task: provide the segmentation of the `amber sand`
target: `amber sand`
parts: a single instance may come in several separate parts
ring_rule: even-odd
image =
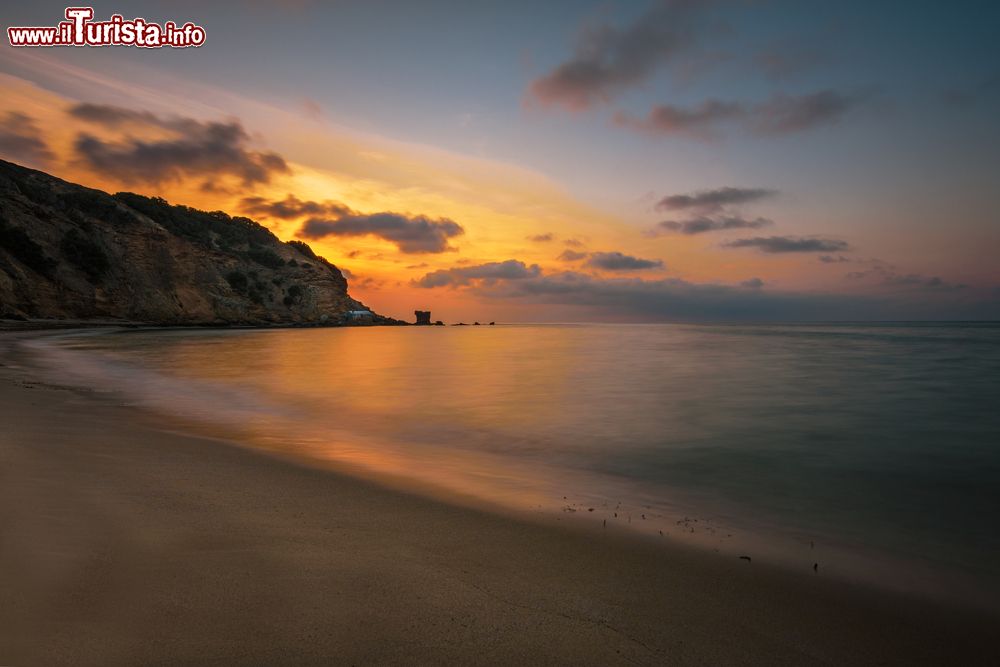
[[[142,412],[90,392],[43,383],[17,339],[42,333],[0,333],[0,665],[239,664],[311,664],[998,665],[1000,620],[992,614],[786,571],[686,547],[520,519],[411,495],[344,475],[270,457],[239,446],[166,430]]]

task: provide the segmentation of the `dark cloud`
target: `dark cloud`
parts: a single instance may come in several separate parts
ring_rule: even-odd
[[[324,218],[316,217],[308,219],[299,232],[299,236],[312,239],[334,236],[352,237],[357,236],[373,236],[395,243],[400,252],[413,254],[418,253],[438,253],[454,250],[449,244],[449,239],[464,234],[462,226],[448,218],[432,219],[422,215],[413,216],[389,212],[363,214],[343,207],[339,215]]]
[[[111,128],[120,128],[127,125],[144,126],[152,126],[173,129],[183,129],[192,124],[197,125],[197,121],[180,117],[161,117],[146,111],[141,111],[108,105],[85,103],[79,103],[66,110],[69,115],[77,119]]]
[[[527,237],[528,240],[533,242],[540,243],[550,242],[554,240],[555,236],[551,233],[545,233]]]
[[[686,108],[670,105],[655,105],[646,118],[636,118],[628,113],[619,111],[614,116],[614,122],[619,126],[655,135],[670,136],[681,136],[703,140],[711,140],[720,136],[719,126],[727,122],[746,118],[746,111],[739,103],[708,100],[694,108]]]
[[[692,283],[678,279],[645,280],[636,278],[601,278],[573,271],[548,274],[523,275],[513,280],[494,280],[486,284],[462,283],[462,287],[481,297],[554,305],[583,306],[642,320],[718,320],[831,319],[831,303],[839,298],[788,294],[771,294],[762,289],[722,285]],[[436,279],[437,271],[418,283],[430,288],[454,284]],[[843,298],[852,308],[840,308],[838,313],[851,312],[857,314],[856,302],[868,300]]]
[[[581,110],[608,101],[617,93],[646,79],[658,66],[675,58],[691,48],[704,31],[701,20],[706,3],[695,0],[661,0],[625,28],[619,28],[605,23],[592,26],[581,35],[573,57],[529,85],[528,96],[546,106],[561,106],[571,110]]]
[[[563,242],[566,246],[571,247],[582,247],[585,245],[583,241],[575,238],[571,238],[569,239],[565,239]]]
[[[748,218],[726,209],[777,196],[777,191],[764,188],[747,188],[726,186],[719,188],[691,193],[666,196],[656,203],[655,208],[660,211],[679,211],[686,212],[692,216],[684,220],[668,220],[660,222],[655,228],[646,233],[650,236],[657,236],[665,232],[678,232],[689,235],[736,229],[757,229],[771,225],[773,221],[762,217]]]
[[[669,195],[663,198],[654,206],[659,211],[688,210],[693,209],[703,213],[710,213],[719,211],[725,206],[745,204],[776,196],[778,191],[762,188],[746,188],[725,186],[717,189],[699,191],[688,194]]]
[[[723,243],[723,247],[736,248],[755,248],[767,253],[825,252],[841,252],[849,250],[849,245],[844,241],[832,239],[776,236],[739,239]]]
[[[692,235],[714,231],[737,229],[757,229],[772,225],[772,220],[760,217],[749,219],[736,215],[723,215],[721,216],[699,216],[681,221],[668,220],[660,222],[650,233],[655,236],[665,230],[682,233],[686,235]]]
[[[663,262],[659,260],[644,259],[626,255],[620,252],[615,251],[611,252],[599,252],[591,253],[586,263],[589,267],[610,271],[630,271],[643,270],[663,267]]]
[[[566,262],[574,262],[587,258],[589,253],[576,251],[569,249],[567,249],[560,254],[557,259]]]
[[[452,287],[465,286],[472,284],[487,286],[496,284],[500,281],[518,281],[537,277],[541,275],[541,269],[535,264],[529,266],[518,260],[507,260],[503,262],[495,262],[434,271],[413,282],[415,286],[426,288],[434,288],[448,286]]]
[[[818,257],[819,261],[823,263],[843,263],[850,262],[850,259],[841,255],[836,256],[830,255],[822,255]]]
[[[240,202],[241,210],[252,215],[282,219],[294,219],[307,216],[313,216],[328,215],[337,216],[349,213],[349,209],[341,204],[327,201],[322,203],[313,201],[301,200],[292,194],[288,194],[284,200],[270,200],[257,196],[243,198]]]
[[[8,111],[0,123],[0,154],[15,161],[43,165],[51,161],[54,157],[33,119],[19,111]]]
[[[680,136],[704,140],[718,139],[727,127],[736,126],[751,134],[762,136],[789,134],[835,123],[863,100],[862,96],[848,95],[832,90],[798,96],[779,94],[762,103],[750,106],[735,102],[709,100],[694,108],[686,108],[670,105],[655,105],[645,118],[637,118],[624,112],[615,113],[614,120],[618,125],[650,134],[664,136]]]
[[[256,151],[249,148],[250,136],[238,121],[204,122],[189,118],[175,117],[165,118],[148,113],[104,105],[82,104],[70,108],[68,112],[73,117],[109,128],[125,129],[129,126],[155,127],[169,132],[168,138],[142,139],[127,134],[116,141],[107,141],[86,133],[79,134],[74,145],[77,156],[91,168],[114,177],[124,183],[158,183],[181,180],[185,177],[205,177],[212,179],[225,175],[237,178],[244,187],[269,182],[274,175],[291,172],[285,160],[277,153]]]
[[[740,285],[747,288],[752,289],[761,289],[764,285],[764,281],[755,277],[741,282]]]
[[[914,273],[899,273],[893,267],[879,264],[863,271],[857,271],[846,274],[847,278],[853,280],[866,280],[873,279],[878,284],[886,287],[917,290],[940,291],[953,291],[967,289],[968,285],[960,283],[951,283],[937,276],[930,276]]]
[[[739,286],[693,283],[678,279],[601,278],[574,271],[547,274],[514,260],[481,266],[486,267],[511,266],[514,277],[504,279],[494,267],[485,272],[494,277],[488,280],[453,279],[452,270],[429,274],[415,283],[423,287],[458,287],[484,298],[509,300],[553,306],[583,307],[634,320],[659,321],[825,321],[868,319],[995,318],[999,312],[996,294],[985,300],[979,298],[955,299],[953,294],[932,301],[925,291],[919,296],[877,294],[863,295],[816,293],[773,292],[751,280]]]

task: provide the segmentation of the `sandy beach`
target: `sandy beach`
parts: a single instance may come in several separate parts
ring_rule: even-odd
[[[84,391],[44,384],[15,346],[19,333],[0,337],[0,665],[212,663],[374,664],[981,665],[1000,664],[995,637],[999,619],[981,612],[855,586],[680,546],[520,519],[428,499],[200,437],[164,431],[141,412]]]

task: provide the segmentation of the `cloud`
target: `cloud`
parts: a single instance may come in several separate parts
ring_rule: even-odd
[[[564,245],[571,247],[582,247],[585,245],[583,241],[575,238],[570,238],[563,241]]]
[[[434,219],[421,215],[414,216],[389,212],[366,214],[354,211],[344,204],[332,201],[319,202],[300,199],[291,193],[282,200],[270,200],[257,196],[243,198],[240,202],[241,210],[250,214],[282,219],[294,219],[310,216],[299,231],[299,236],[314,239],[330,236],[374,236],[395,243],[401,252],[413,254],[420,253],[439,253],[455,249],[448,244],[448,239],[464,234],[464,230],[458,223],[446,218]]]
[[[759,278],[754,277],[754,278],[749,279],[741,282],[740,285],[747,288],[752,289],[759,289],[763,287],[764,281]]]
[[[682,136],[702,140],[716,139],[720,134],[719,125],[728,121],[738,120],[746,117],[746,110],[738,103],[715,100],[707,100],[697,107],[688,109],[670,105],[655,105],[646,118],[637,118],[623,111],[616,112],[613,119],[616,125],[649,134],[664,136]]]
[[[757,229],[772,225],[773,221],[763,217],[747,218],[727,208],[752,203],[776,196],[778,192],[773,189],[733,187],[727,186],[714,189],[666,196],[656,202],[655,209],[661,211],[679,211],[688,213],[692,216],[684,220],[666,220],[659,223],[651,230],[647,231],[647,236],[657,236],[667,232],[678,232],[688,235],[735,229]]]
[[[851,308],[840,308],[839,313],[857,313],[856,303],[868,300],[819,295],[772,294],[761,289],[713,284],[698,284],[672,278],[653,280],[633,278],[601,278],[573,271],[544,274],[540,271],[521,274],[517,279],[497,279],[483,283],[464,282],[456,283],[439,279],[440,272],[429,274],[416,284],[429,288],[457,285],[482,298],[515,300],[532,303],[588,307],[641,320],[738,320],[831,319],[831,302],[841,301],[850,304]],[[524,265],[515,259],[501,264]]]
[[[616,112],[613,119],[616,125],[649,134],[665,136],[679,136],[706,141],[718,138],[720,134],[718,127],[720,123],[745,117],[746,113],[740,105],[734,102],[722,102],[718,100],[709,100],[690,110],[664,103],[654,106],[645,118],[636,118],[623,111]]]
[[[15,161],[43,165],[51,161],[54,157],[33,119],[25,114],[18,111],[8,111],[0,123],[0,154]]]
[[[528,240],[533,242],[540,243],[550,242],[554,240],[555,236],[551,233],[545,233],[527,237]]]
[[[750,115],[749,126],[754,133],[764,135],[786,134],[810,129],[821,125],[835,123],[860,101],[860,97],[847,95],[831,90],[826,90],[802,96],[776,95],[767,102],[756,107]]]
[[[345,214],[350,212],[348,208],[336,202],[326,202],[304,201],[289,193],[284,200],[269,200],[260,196],[245,197],[239,203],[241,210],[252,215],[282,219],[294,219],[306,216],[332,215],[336,216]]]
[[[804,131],[837,122],[863,100],[862,96],[844,94],[831,90],[797,96],[778,94],[763,103],[751,105],[711,99],[694,108],[685,108],[672,105],[655,105],[645,118],[637,118],[621,110],[615,114],[614,121],[617,125],[648,134],[660,136],[678,136],[703,140],[713,140],[722,136],[726,128],[736,127],[752,135],[763,136],[781,135]]]
[[[673,278],[646,280],[638,278],[602,278],[574,271],[546,273],[515,260],[469,267],[473,272],[485,267],[491,278],[482,280],[454,275],[455,269],[431,273],[413,284],[428,288],[450,287],[466,290],[479,297],[558,306],[583,307],[634,320],[657,321],[824,321],[868,319],[987,318],[998,316],[997,294],[986,299],[968,298],[961,300],[953,298],[930,299],[926,295],[844,294],[813,292],[773,292],[751,279],[738,286],[696,283]],[[502,277],[501,266],[513,268],[511,278]]]
[[[928,276],[916,273],[909,273],[905,274],[899,273],[891,266],[876,265],[870,269],[848,273],[845,277],[852,280],[865,280],[874,278],[878,284],[886,287],[918,290],[939,291],[953,291],[967,289],[968,285],[960,283],[951,283],[938,276]]]
[[[727,186],[710,190],[704,190],[688,194],[669,195],[663,198],[656,204],[655,208],[660,211],[683,210],[694,209],[703,213],[710,213],[719,211],[725,206],[745,204],[776,196],[778,191],[762,188],[744,188]]]
[[[529,266],[518,260],[507,260],[502,262],[493,262],[469,266],[434,271],[413,282],[415,286],[424,288],[451,287],[465,286],[471,284],[492,285],[500,281],[517,281],[541,276],[541,270],[537,264]]]
[[[818,257],[819,261],[823,263],[843,263],[850,262],[851,260],[841,255],[836,256],[830,255],[822,255]]]
[[[831,239],[778,236],[739,239],[722,243],[723,247],[736,248],[756,248],[766,253],[824,252],[840,252],[849,250],[849,244],[844,241]]]
[[[663,267],[663,262],[659,260],[644,259],[626,255],[620,252],[599,252],[591,253],[586,263],[589,267],[611,271],[630,271],[643,270]]]
[[[411,254],[422,253],[438,253],[454,250],[449,244],[449,239],[464,234],[464,228],[452,220],[446,218],[432,219],[423,215],[413,216],[390,212],[363,214],[343,207],[339,215],[324,218],[314,217],[307,220],[299,232],[299,236],[310,239],[315,239],[331,236],[355,237],[360,236],[374,236],[396,244],[400,252]]]
[[[160,117],[150,113],[104,105],[80,104],[70,108],[67,112],[73,117],[108,128],[125,129],[132,127],[155,128],[166,131],[169,136],[143,140],[128,133],[115,141],[106,141],[85,132],[78,135],[74,144],[75,151],[80,160],[96,171],[112,176],[124,183],[143,183],[156,184],[168,181],[179,181],[186,177],[207,177],[212,181],[222,175],[237,177],[244,187],[270,182],[273,175],[291,173],[284,159],[276,153],[250,150],[250,135],[237,120],[204,122],[184,117]]]
[[[130,125],[139,127],[148,126],[182,130],[192,125],[198,125],[197,121],[180,117],[161,117],[146,111],[139,111],[116,106],[86,103],[77,103],[66,110],[67,114],[79,120],[115,129]]]
[[[556,258],[565,262],[573,262],[581,260],[588,257],[588,253],[576,251],[569,249],[567,249]]]
[[[707,232],[736,229],[757,229],[772,225],[773,221],[769,219],[760,217],[749,219],[736,215],[724,215],[722,216],[700,216],[681,221],[668,220],[660,222],[650,233],[651,236],[659,235],[664,230],[680,232],[686,235],[693,235]]]
[[[528,97],[545,106],[560,106],[573,111],[583,110],[608,101],[616,94],[646,79],[657,67],[688,51],[700,36],[702,9],[706,3],[693,0],[661,0],[625,28],[618,28],[607,23],[593,25],[582,33],[572,58],[529,84]]]

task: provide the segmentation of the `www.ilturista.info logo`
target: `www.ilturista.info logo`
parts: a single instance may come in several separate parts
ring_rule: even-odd
[[[198,47],[205,43],[206,33],[204,28],[189,22],[179,26],[171,20],[162,25],[137,18],[126,20],[122,15],[114,14],[106,21],[92,21],[95,11],[90,7],[69,7],[65,9],[65,20],[53,27],[7,27],[10,45],[16,47],[95,46],[132,46],[144,48],[170,47],[175,48]]]

